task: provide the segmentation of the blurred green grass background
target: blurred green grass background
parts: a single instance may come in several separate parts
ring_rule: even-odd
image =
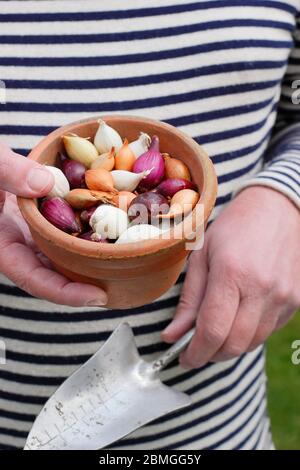
[[[294,365],[291,361],[292,350],[291,345],[294,340],[300,340],[300,310],[286,327],[272,335],[267,345],[267,372],[269,381],[268,386],[268,392],[269,412],[271,419],[272,432],[275,445],[277,450],[300,450],[300,365]]]

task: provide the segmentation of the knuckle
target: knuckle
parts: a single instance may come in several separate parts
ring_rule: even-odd
[[[259,290],[266,294],[269,293],[273,286],[273,280],[271,275],[261,272],[257,277],[257,283]]]
[[[235,257],[231,255],[225,254],[220,261],[220,268],[219,273],[222,278],[227,279],[232,279],[240,278],[242,275],[242,270],[240,261],[235,258]]]
[[[290,290],[287,286],[283,286],[284,285],[277,287],[277,288],[274,294],[275,300],[277,304],[281,304],[283,305],[287,303],[291,298],[292,296]]]
[[[245,346],[240,343],[236,341],[229,341],[224,347],[223,351],[225,356],[228,357],[238,357],[242,355],[245,351]]]
[[[32,295],[30,283],[30,279],[28,275],[26,275],[26,273],[20,270],[14,274],[14,281],[17,286],[22,290]]]
[[[185,308],[190,308],[192,304],[191,299],[188,295],[182,294],[184,295],[181,295],[178,306],[178,310],[180,310],[181,311],[187,309]]]
[[[220,345],[222,344],[225,338],[224,328],[216,324],[211,324],[213,325],[208,325],[204,330],[203,334],[205,339],[209,344]]]

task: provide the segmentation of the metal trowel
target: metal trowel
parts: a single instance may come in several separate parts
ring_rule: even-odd
[[[138,428],[161,416],[189,405],[191,401],[190,397],[163,384],[159,377],[159,372],[178,355],[189,343],[194,333],[194,329],[190,331],[153,362],[146,362],[140,356],[137,349],[131,327],[126,323],[121,323],[97,352],[65,381],[49,399],[36,419],[27,439],[24,450],[96,450],[101,449],[124,437]]]

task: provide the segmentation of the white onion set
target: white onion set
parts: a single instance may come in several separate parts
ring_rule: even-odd
[[[148,170],[144,170],[139,173],[134,173],[124,170],[113,170],[111,173],[114,183],[114,187],[119,191],[127,191],[131,192],[135,190],[140,183],[147,175],[151,173],[152,169]]]
[[[106,152],[110,152],[110,151],[113,146],[117,152],[121,148],[123,143],[121,138],[117,131],[111,127],[102,120],[99,120],[99,126],[94,138],[94,144],[100,155]]]
[[[126,231],[129,225],[129,220],[127,214],[122,210],[118,208],[111,205],[100,205],[93,214],[90,219],[90,225],[94,232],[98,234],[101,238],[117,239]]]
[[[147,151],[151,143],[151,139],[149,135],[145,133],[141,132],[139,138],[133,142],[129,143],[129,145],[135,156],[137,158],[141,155]]]
[[[161,231],[156,227],[152,225],[146,224],[142,224],[138,225],[134,225],[128,228],[121,234],[116,242],[118,244],[128,243],[132,243],[157,237],[161,234]]]
[[[51,166],[47,166],[47,170],[53,174],[54,178],[54,185],[50,192],[49,191],[48,196],[49,198],[54,197],[58,197],[63,198],[69,193],[70,189],[70,185],[67,178],[66,177],[62,171],[58,168]]]

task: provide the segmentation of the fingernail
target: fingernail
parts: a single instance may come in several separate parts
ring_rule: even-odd
[[[35,191],[36,192],[41,192],[48,187],[53,180],[53,177],[51,173],[45,169],[41,168],[34,168],[29,171],[29,172],[27,176],[27,183],[31,190]]]
[[[87,302],[86,305],[87,306],[101,306],[106,305],[107,301],[107,299],[103,300],[105,299],[98,298],[97,299],[93,299]]]
[[[167,334],[172,330],[173,326],[173,325],[171,322],[162,332],[163,335]]]

